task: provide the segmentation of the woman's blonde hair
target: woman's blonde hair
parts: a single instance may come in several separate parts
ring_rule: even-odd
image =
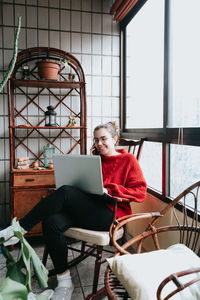
[[[117,136],[118,138],[119,136],[119,129],[116,123],[117,122],[111,121],[107,122],[109,123],[101,124],[95,127],[93,133],[98,130],[102,128],[103,128],[107,129],[113,138]]]

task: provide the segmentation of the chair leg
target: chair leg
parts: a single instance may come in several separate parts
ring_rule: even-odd
[[[101,264],[102,255],[103,247],[101,246],[97,246],[97,254],[95,262],[94,274],[93,283],[93,287],[92,294],[96,294],[98,285],[99,277],[100,270]]]

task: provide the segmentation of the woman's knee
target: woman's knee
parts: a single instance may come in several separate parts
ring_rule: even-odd
[[[58,216],[56,215],[51,215],[47,217],[42,221],[42,227],[43,233],[48,232],[57,232],[59,231],[58,220]]]

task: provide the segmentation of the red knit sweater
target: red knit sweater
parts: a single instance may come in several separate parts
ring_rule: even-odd
[[[133,154],[128,153],[123,149],[119,149],[120,155],[110,156],[101,156],[102,164],[103,183],[104,187],[108,190],[108,194],[114,196],[125,198],[129,199],[135,202],[143,202],[145,198],[146,192],[146,182],[144,178],[140,167],[136,159]],[[131,214],[131,208],[130,203],[122,202],[118,203],[117,216],[119,218],[125,215]],[[108,207],[113,210],[112,204],[108,204]]]

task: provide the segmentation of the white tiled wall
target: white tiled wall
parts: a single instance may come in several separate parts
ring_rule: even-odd
[[[100,123],[115,120],[119,123],[119,28],[117,24],[113,23],[112,18],[109,13],[110,8],[112,4],[113,0],[6,0],[2,0],[0,4],[0,24],[4,24],[0,28],[0,81],[7,69],[12,56],[13,40],[19,15],[22,15],[22,25],[19,40],[19,51],[30,47],[47,46],[58,48],[71,53],[79,59],[82,65],[86,78],[86,82],[88,125],[88,149],[91,145],[92,129]],[[9,220],[9,146],[8,117],[7,89],[5,87],[4,91],[0,96],[0,204],[0,226],[4,223]]]

